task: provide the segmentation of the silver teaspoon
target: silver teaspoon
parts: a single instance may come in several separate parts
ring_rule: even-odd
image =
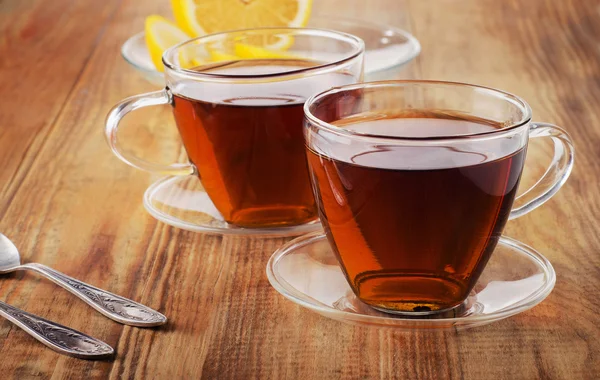
[[[159,312],[128,299],[90,285],[70,277],[39,263],[29,263],[21,265],[19,253],[15,245],[4,235],[0,233],[0,273],[7,273],[19,270],[32,270],[42,275],[75,295],[107,317],[123,324],[141,327],[147,327],[163,325],[167,322],[167,318]]]
[[[17,308],[0,301],[0,315],[17,325],[40,342],[52,349],[60,353],[84,359],[101,359],[111,357],[114,353],[113,348],[107,344],[97,339],[70,328],[23,311]]]

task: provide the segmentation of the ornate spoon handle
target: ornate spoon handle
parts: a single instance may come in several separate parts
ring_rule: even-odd
[[[113,348],[104,342],[75,330],[31,314],[0,301],[0,315],[17,325],[43,344],[60,353],[84,359],[100,359],[110,357],[114,354]]]
[[[104,315],[118,322],[123,324],[141,327],[147,327],[163,325],[167,322],[167,318],[160,313],[143,305],[133,301],[87,284],[63,274],[53,269],[38,263],[28,263],[19,267],[19,269],[30,269],[38,272],[75,295]]]

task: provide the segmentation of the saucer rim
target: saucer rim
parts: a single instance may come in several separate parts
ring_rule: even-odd
[[[289,300],[301,306],[325,316],[342,322],[390,328],[410,330],[419,330],[453,328],[471,328],[497,321],[515,315],[532,308],[544,300],[552,291],[556,283],[556,272],[548,259],[530,246],[515,239],[505,236],[501,236],[498,245],[502,244],[525,255],[530,259],[534,261],[547,277],[547,279],[542,286],[531,294],[506,309],[485,314],[478,314],[449,318],[400,318],[396,315],[391,317],[359,314],[341,310],[335,309],[311,297],[296,289],[283,278],[274,270],[279,260],[290,251],[294,250],[327,238],[323,231],[317,231],[296,238],[286,243],[274,252],[267,263],[266,273],[271,286],[279,293]],[[314,303],[308,302],[307,298],[313,299]]]
[[[376,30],[384,34],[391,31],[395,35],[399,35],[407,39],[406,45],[410,46],[410,52],[404,56],[402,60],[396,60],[388,66],[370,71],[365,71],[364,75],[376,76],[401,67],[410,62],[420,55],[422,48],[418,39],[412,34],[404,29],[386,24],[379,24],[372,22],[357,20],[352,18],[338,17],[332,17],[328,15],[316,15],[313,19],[329,22],[338,23],[357,26]],[[164,81],[164,77],[162,73],[155,69],[151,69],[144,67],[128,53],[132,50],[132,46],[138,43],[138,40],[145,40],[145,32],[141,31],[129,37],[122,45],[120,51],[121,55],[126,62],[145,76],[147,80],[153,83],[157,81]],[[365,47],[365,51],[370,50]]]
[[[289,237],[301,235],[322,230],[321,222],[318,219],[311,222],[299,225],[274,228],[245,228],[232,225],[226,228],[211,226],[204,226],[184,221],[180,219],[176,218],[157,209],[152,204],[153,194],[162,186],[168,186],[172,182],[190,177],[191,176],[165,176],[154,182],[144,191],[143,202],[144,207],[149,214],[157,220],[174,227],[193,232],[222,235],[250,236],[257,237]]]

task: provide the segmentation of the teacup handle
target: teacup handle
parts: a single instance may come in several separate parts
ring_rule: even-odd
[[[520,195],[514,200],[518,207],[513,208],[508,220],[517,218],[533,210],[541,205],[551,198],[560,188],[565,182],[569,176],[572,170],[574,162],[574,149],[572,141],[567,132],[560,128],[554,125],[546,123],[531,123],[529,133],[529,138],[534,138],[543,137],[548,138],[554,143],[554,155],[551,164],[540,179],[529,189]]]
[[[149,162],[138,157],[121,148],[118,142],[118,129],[120,121],[126,114],[139,108],[150,106],[169,104],[173,101],[167,88],[163,90],[137,95],[124,99],[111,109],[106,119],[105,132],[105,136],[110,147],[114,154],[120,159],[126,163],[134,167],[151,172],[169,175],[187,175],[196,173],[195,166],[191,163],[176,163],[168,165],[160,164]]]

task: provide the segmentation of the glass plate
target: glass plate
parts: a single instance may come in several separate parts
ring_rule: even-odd
[[[465,303],[457,308],[442,314],[409,317],[389,314],[375,310],[358,300],[352,291],[323,232],[317,232],[297,238],[287,243],[273,254],[267,265],[267,276],[272,286],[286,298],[323,316],[351,324],[403,330],[428,329],[465,329],[491,323],[514,315],[529,309],[538,304],[549,295],[555,285],[556,277],[553,267],[545,257],[523,243],[507,237],[502,237],[476,285]]]
[[[356,20],[322,16],[311,17],[308,27],[330,29],[352,34],[361,38],[365,43],[365,81],[389,79],[394,77],[398,69],[418,56],[420,52],[420,45],[416,38],[409,33],[401,29],[386,25],[380,25]],[[145,42],[145,33],[141,32],[129,38],[123,45],[121,51],[123,58],[148,81],[159,86],[164,86],[163,74],[156,70],[150,58]]]
[[[227,223],[217,210],[205,191],[199,179],[194,176],[170,176],[159,180],[150,186],[144,194],[144,205],[147,211],[158,220],[175,227],[196,232],[219,234],[248,235],[259,236],[295,236],[310,232],[322,230],[319,220],[296,226],[289,226],[274,228],[242,228]]]

